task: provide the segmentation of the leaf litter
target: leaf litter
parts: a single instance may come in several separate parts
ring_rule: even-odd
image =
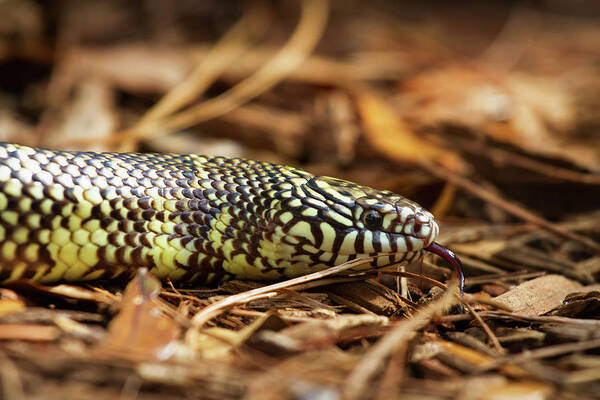
[[[0,364],[3,398],[278,398],[301,399],[434,398],[598,398],[599,384],[600,174],[598,47],[600,36],[597,6],[486,4],[464,13],[472,4],[355,3],[302,0],[278,4],[234,2],[228,5],[177,3],[167,9],[155,2],[141,2],[143,13],[117,2],[48,5],[26,0],[0,1],[0,85],[0,140],[56,148],[190,152],[233,155],[288,164],[400,193],[435,211],[441,222],[440,242],[456,251],[463,261],[467,277],[465,297],[457,299],[449,268],[430,255],[411,265],[364,272],[353,271],[355,262],[307,277],[271,284],[234,281],[215,287],[194,287],[158,282],[143,270],[130,280],[46,286],[30,282],[14,282],[0,288]]]

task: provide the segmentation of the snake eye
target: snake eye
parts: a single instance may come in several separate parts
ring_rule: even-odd
[[[374,210],[368,210],[363,216],[363,222],[366,228],[370,230],[375,230],[380,228],[382,224],[383,220],[383,217],[378,211]]]

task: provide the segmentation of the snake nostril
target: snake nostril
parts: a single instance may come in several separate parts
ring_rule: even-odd
[[[418,236],[421,234],[421,229],[422,231],[423,224],[419,222],[415,222],[413,228],[414,234]]]

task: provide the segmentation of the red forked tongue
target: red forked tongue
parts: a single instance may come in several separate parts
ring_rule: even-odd
[[[455,253],[441,245],[435,242],[424,249],[433,253],[441,257],[453,266],[454,270],[458,277],[459,281],[459,287],[461,297],[463,295],[464,287],[464,275],[461,261],[455,254]]]

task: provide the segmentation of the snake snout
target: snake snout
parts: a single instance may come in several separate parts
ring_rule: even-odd
[[[439,228],[437,223],[435,219],[432,214],[424,210],[422,210],[415,213],[414,218],[412,224],[413,235],[420,239],[424,239],[425,247],[429,245],[434,241],[437,236],[439,232]]]
[[[439,227],[433,215],[428,211],[412,202],[408,203],[404,200],[402,204],[396,203],[396,212],[399,217],[396,232],[412,238],[417,239],[423,242],[423,247],[430,245],[435,239],[439,232]]]

